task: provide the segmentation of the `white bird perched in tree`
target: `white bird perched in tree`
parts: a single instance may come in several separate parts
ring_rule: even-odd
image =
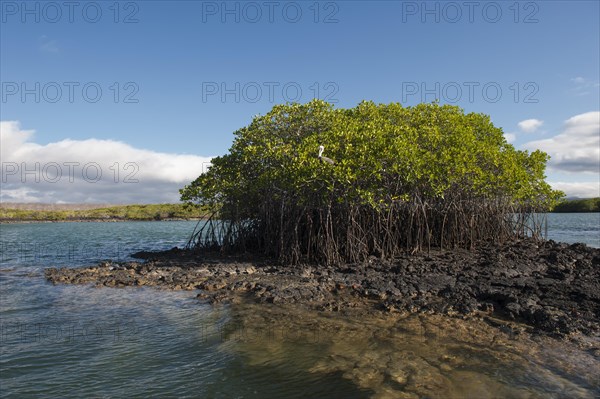
[[[321,145],[319,147],[318,157],[320,161],[326,162],[333,165],[335,162],[331,159],[325,156],[321,156],[324,151],[324,147],[325,146]]]

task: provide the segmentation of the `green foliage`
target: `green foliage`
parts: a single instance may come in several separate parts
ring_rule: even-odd
[[[255,117],[250,125],[235,132],[235,140],[228,154],[213,159],[211,169],[180,191],[182,201],[197,203],[218,214],[223,223],[219,228],[220,235],[210,234],[209,244],[256,249],[277,256],[280,260],[294,263],[303,259],[330,262],[359,260],[372,253],[389,256],[403,246],[418,250],[424,245],[472,245],[475,240],[508,235],[500,232],[507,214],[549,210],[562,195],[545,182],[544,169],[549,156],[539,151],[530,152],[517,150],[505,140],[501,129],[494,126],[487,115],[462,112],[460,108],[436,103],[405,107],[397,103],[376,105],[372,102],[362,102],[352,109],[334,109],[332,105],[317,99],[305,104],[276,105],[267,115]],[[333,165],[318,160],[318,149],[321,144],[325,149],[324,155],[336,161]],[[462,222],[477,233],[462,231]],[[201,246],[204,232],[197,244]]]
[[[559,203],[553,208],[552,212],[560,213],[583,212],[600,212],[600,197],[596,197],[598,198],[594,198],[571,200],[567,200]]]
[[[199,207],[185,204],[151,204],[149,205],[131,205],[100,208],[85,210],[65,210],[55,211],[29,210],[0,208],[0,221],[57,221],[80,220],[153,220],[176,219],[186,219],[199,218],[204,216],[207,213]]]

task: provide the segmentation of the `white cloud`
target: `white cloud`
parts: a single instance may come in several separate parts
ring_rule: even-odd
[[[548,182],[554,189],[564,191],[567,197],[574,197],[585,198],[600,197],[600,182]]]
[[[0,195],[0,201],[7,202],[134,203],[178,202],[179,195],[178,190],[196,178],[209,165],[211,157],[163,153],[135,148],[123,142],[97,139],[77,140],[67,139],[43,145],[32,142],[34,131],[22,129],[17,121],[1,121],[0,125],[2,172],[2,189]]]
[[[504,136],[507,142],[509,143],[513,143],[516,139],[516,134],[514,133],[504,133]]]
[[[536,119],[529,119],[518,122],[518,127],[524,132],[528,133],[532,133],[536,131],[537,129],[543,125],[543,121]]]
[[[573,83],[573,87],[570,90],[574,95],[579,96],[589,95],[587,94],[593,93],[597,94],[600,87],[600,82],[584,78],[585,77],[578,76],[569,80]]]
[[[596,111],[580,114],[572,117],[567,120],[561,133],[551,138],[542,140],[533,141],[525,144],[525,147],[532,150],[539,149],[548,153],[551,157],[549,164],[549,169],[560,171],[573,172],[589,172],[597,174],[600,173],[600,112]]]

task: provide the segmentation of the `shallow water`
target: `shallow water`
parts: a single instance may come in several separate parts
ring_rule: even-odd
[[[431,316],[396,317],[350,316],[334,313],[303,312],[298,309],[251,305],[209,306],[196,301],[194,292],[172,292],[146,288],[111,289],[82,286],[52,286],[43,279],[43,267],[88,265],[107,258],[125,260],[131,252],[184,246],[196,222],[129,222],[123,223],[50,223],[1,226],[0,295],[0,397],[181,397],[252,398],[337,397],[352,398],[375,397],[478,397],[555,397],[590,398],[600,396],[600,360],[592,354],[551,340],[528,341],[490,327],[486,323]]]
[[[466,397],[479,398],[510,397],[519,398],[545,398],[552,397],[591,398],[600,393],[600,359],[566,344],[544,338],[531,339],[502,332],[480,320],[463,320],[431,315],[414,315],[407,317],[384,315],[349,317],[343,315],[276,307],[265,308],[258,305],[241,305],[232,309],[233,323],[227,335],[227,348],[230,353],[241,354],[252,368],[286,367],[292,364],[306,374],[339,376],[350,381],[370,397],[393,398],[462,398]]]

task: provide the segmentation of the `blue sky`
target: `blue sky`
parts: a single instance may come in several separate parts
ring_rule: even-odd
[[[600,195],[599,180],[600,57],[599,2],[595,1],[450,1],[298,1],[248,2],[154,1],[38,2],[2,1],[0,59],[3,183],[2,201],[86,202],[149,202],[176,201],[177,189],[197,175],[212,156],[227,153],[235,130],[249,123],[253,115],[266,113],[273,105],[288,100],[307,101],[316,96],[350,108],[364,99],[410,105],[436,100],[461,106],[467,111],[488,113],[516,147],[526,149],[542,148],[554,156],[548,171],[548,181],[573,196]],[[128,172],[136,184],[135,190],[123,181]],[[71,179],[63,163],[75,162]],[[83,169],[90,163],[98,164],[91,169]]]

